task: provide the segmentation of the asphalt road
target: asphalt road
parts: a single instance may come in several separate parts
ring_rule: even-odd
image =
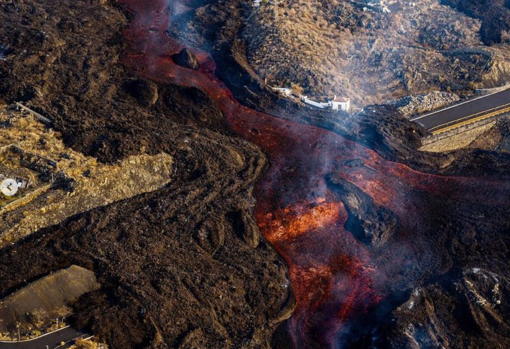
[[[40,337],[36,339],[26,341],[16,342],[0,342],[0,349],[44,349],[48,348],[50,349],[54,349],[60,346],[61,342],[68,342],[83,336],[86,336],[86,333],[76,330],[70,327],[66,327],[57,331]]]
[[[411,120],[421,124],[425,129],[430,130],[460,119],[465,120],[474,115],[506,104],[510,104],[510,89],[508,89],[503,91],[482,97],[444,109],[435,112],[412,118]]]

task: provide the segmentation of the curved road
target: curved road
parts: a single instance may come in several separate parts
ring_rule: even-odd
[[[510,88],[499,92],[474,99],[447,108],[412,118],[411,121],[417,122],[430,132],[434,134],[444,132],[463,125],[499,116],[510,113]]]
[[[60,346],[61,342],[67,343],[84,336],[89,337],[86,333],[76,330],[68,326],[56,331],[39,337],[35,339],[18,342],[0,342],[0,349],[44,349],[48,348],[50,349],[54,349]]]

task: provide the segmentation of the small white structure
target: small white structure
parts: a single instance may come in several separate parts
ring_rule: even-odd
[[[30,180],[23,178],[16,177],[15,179],[17,183],[18,188],[27,189],[29,188],[31,184]]]
[[[253,0],[253,6],[256,7],[260,7],[262,0]]]
[[[369,2],[366,4],[374,8],[375,8],[384,13],[391,13],[391,11],[388,6],[393,4],[397,2],[395,1],[389,1],[388,3],[384,0],[377,0]]]
[[[330,106],[330,102],[326,103],[318,102],[311,100],[306,96],[300,96],[303,102],[307,104],[311,105],[318,108],[324,109]]]
[[[290,97],[292,94],[292,90],[289,88],[272,88],[274,91],[278,92],[283,95],[287,97]]]
[[[320,102],[309,99],[307,96],[299,94],[293,93],[292,88],[271,87],[272,90],[279,93],[283,96],[293,99],[299,98],[303,102],[314,107],[322,109],[330,108],[335,111],[343,111],[350,112],[351,108],[351,102],[350,98],[334,96],[333,100],[329,100],[326,102]]]
[[[336,94],[333,100],[329,102],[331,106],[332,109],[337,111],[340,110],[344,111],[349,112],[351,108],[351,103],[350,98],[342,97],[337,97]]]

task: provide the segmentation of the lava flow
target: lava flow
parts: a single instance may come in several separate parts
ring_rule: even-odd
[[[298,306],[286,325],[295,347],[340,347],[339,339],[342,333],[357,316],[364,314],[385,297],[388,288],[406,278],[408,282],[417,276],[415,267],[435,253],[426,249],[426,245],[405,238],[426,225],[426,217],[419,216],[423,198],[418,193],[451,199],[477,200],[479,192],[492,194],[493,204],[506,199],[508,184],[464,178],[442,177],[417,172],[401,164],[386,161],[371,150],[328,131],[312,126],[292,122],[256,112],[239,104],[221,81],[214,75],[215,65],[211,57],[205,52],[191,48],[202,66],[197,72],[176,65],[169,57],[182,49],[183,45],[168,36],[169,16],[165,0],[121,0],[123,4],[134,13],[134,19],[124,36],[132,43],[122,62],[144,77],[156,81],[201,89],[218,105],[231,127],[237,134],[261,147],[270,159],[270,168],[257,185],[255,193],[257,201],[255,213],[261,231],[287,262]],[[398,217],[399,236],[380,249],[363,243],[344,227],[349,217],[346,207],[329,181],[332,176],[353,185],[372,198],[375,205],[388,209]],[[360,158],[365,165],[356,167],[345,166],[347,161]]]

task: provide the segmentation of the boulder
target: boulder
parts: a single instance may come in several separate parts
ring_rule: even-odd
[[[158,87],[156,84],[147,80],[138,79],[130,81],[126,84],[126,89],[129,94],[136,98],[141,105],[147,106],[151,106],[155,104],[159,98]]]
[[[388,242],[398,229],[398,221],[396,215],[391,211],[384,207],[376,205],[371,197],[366,194],[359,188],[335,175],[331,175],[326,178],[328,185],[343,202],[349,214],[349,217],[344,227],[352,233],[355,238],[367,245],[379,247]]]
[[[198,61],[194,55],[187,49],[182,49],[179,53],[172,56],[172,58],[176,64],[177,64],[183,67],[195,70],[198,70],[200,65]]]

